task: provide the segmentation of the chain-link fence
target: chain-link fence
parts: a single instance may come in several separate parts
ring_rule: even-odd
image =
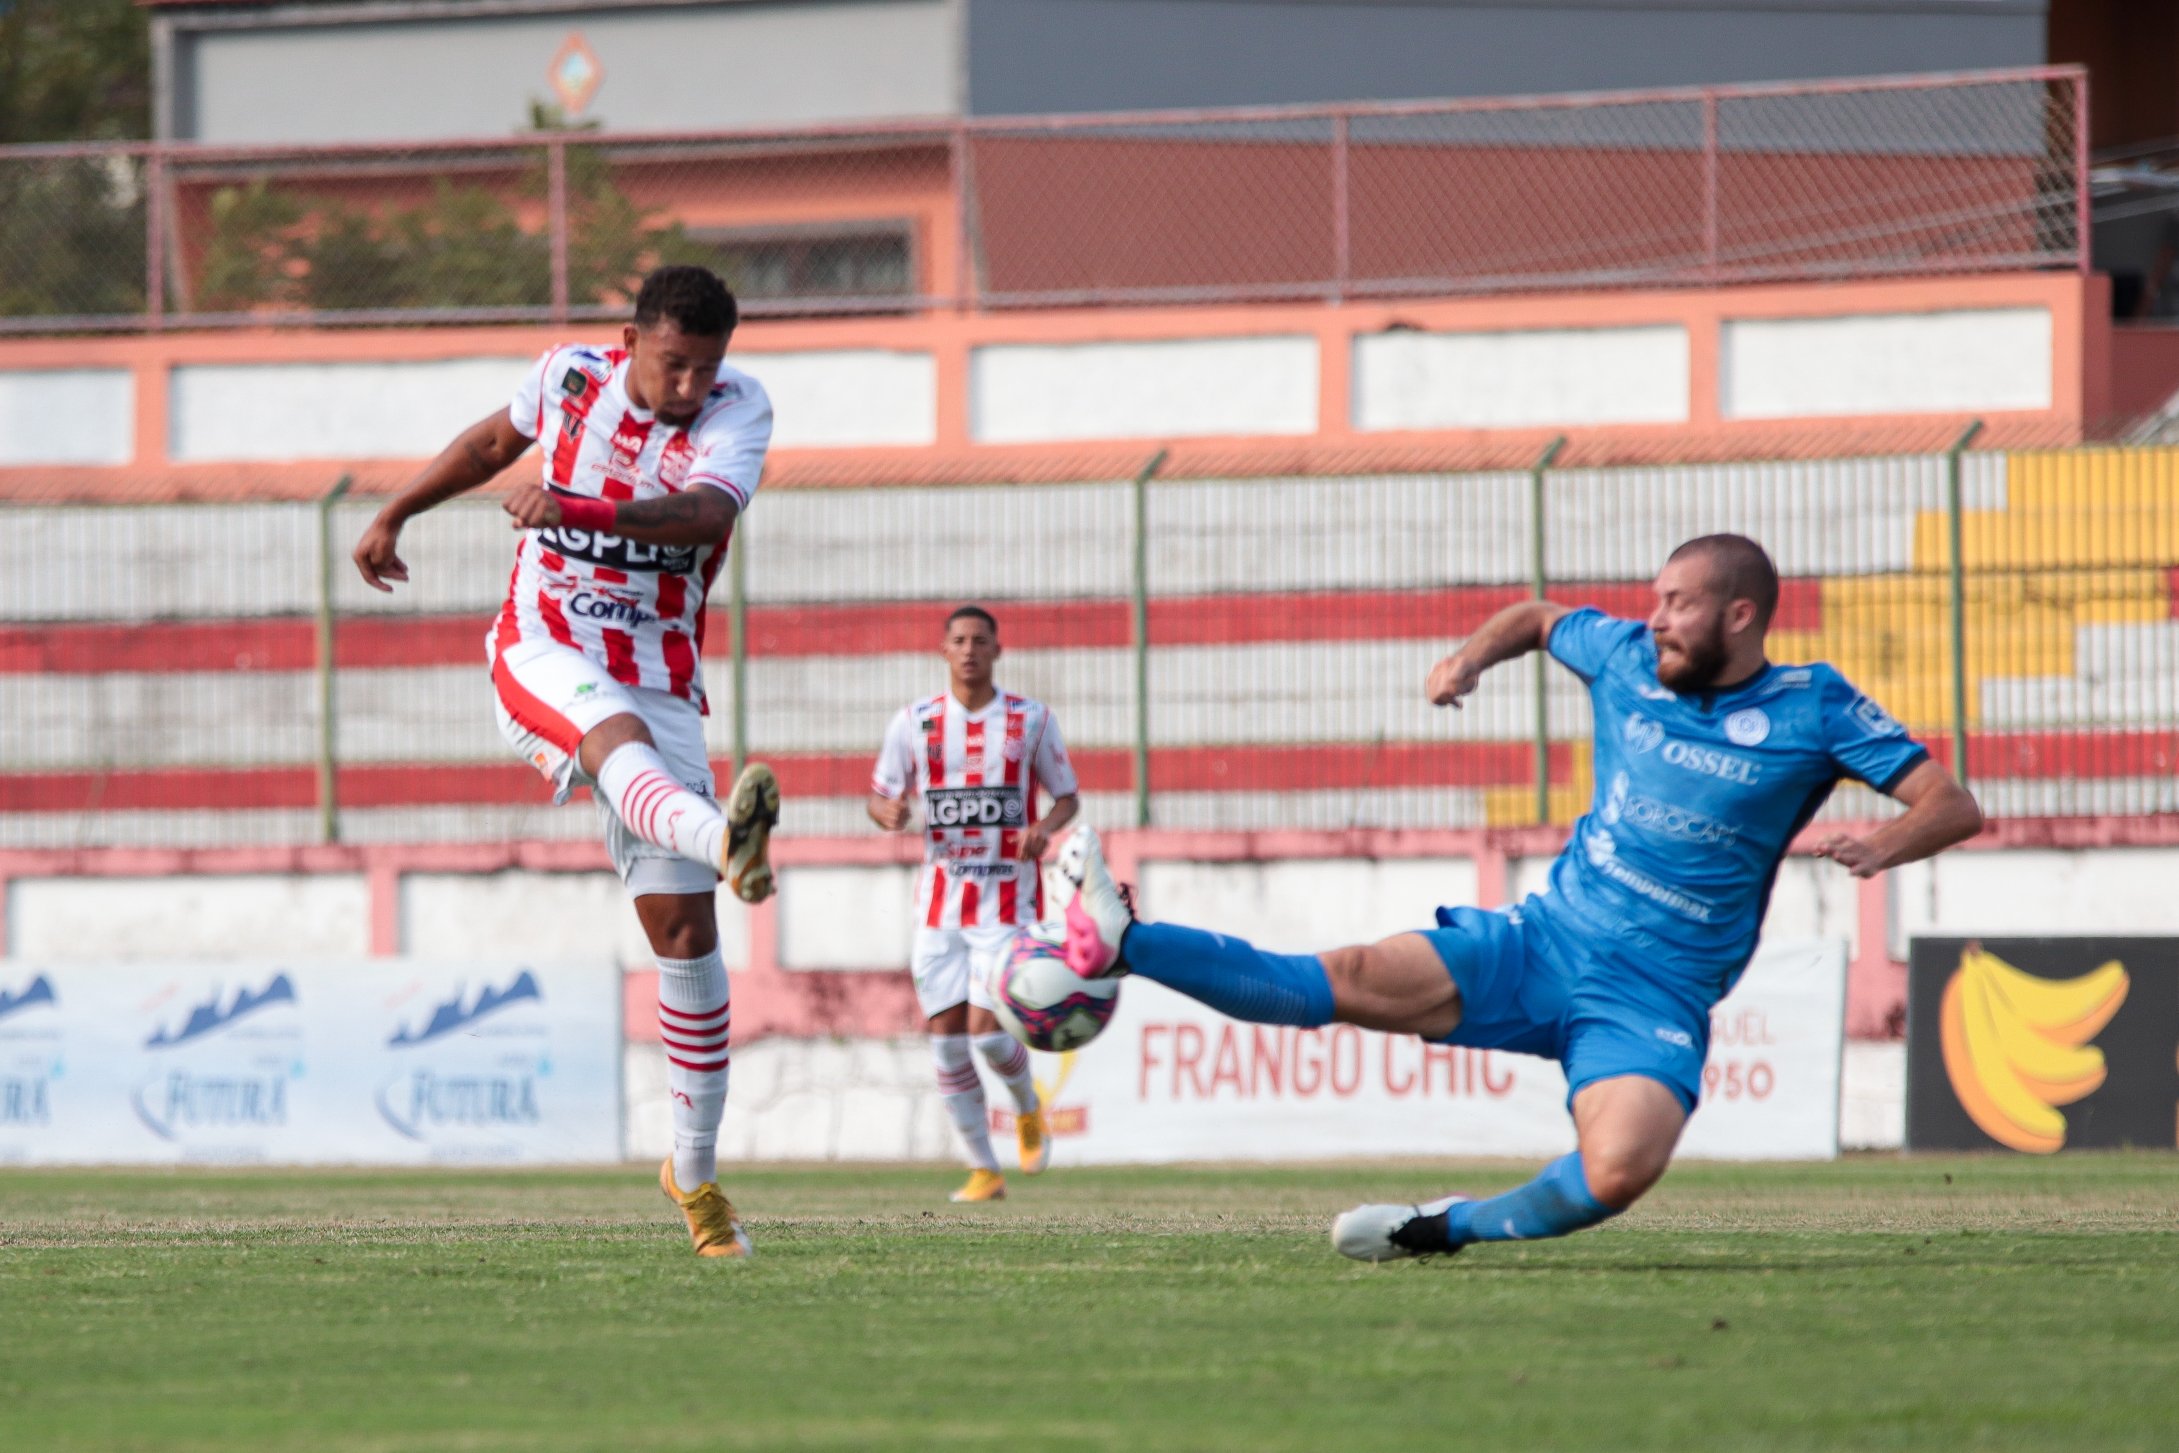
[[[1072,748],[1093,822],[1207,828],[1490,827],[1569,821],[1592,794],[1586,697],[1574,677],[1534,662],[1501,667],[1461,713],[1430,709],[1420,692],[1426,670],[1499,607],[1536,593],[1638,617],[1649,610],[1649,581],[1673,544],[1702,532],[1741,530],[1767,543],[1786,578],[1773,657],[1832,661],[1966,776],[1993,815],[2016,817],[2143,815],[2179,811],[2179,449],[1945,452],[1766,463],[1257,478],[1162,478],[1145,458],[1138,476],[948,487],[772,488],[760,495],[714,598],[705,671],[714,757],[763,756],[782,775],[791,833],[859,833],[871,759],[891,713],[946,683],[937,647],[948,610],[973,599],[1001,620],[1001,684],[1049,702]],[[413,582],[390,598],[364,588],[346,558],[376,502],[335,497],[312,504],[8,507],[15,562],[0,590],[0,847],[175,846],[590,837],[590,812],[549,808],[541,778],[499,740],[485,668],[485,633],[505,589],[513,536],[491,499],[463,501],[416,520],[403,540]],[[1844,818],[1886,811],[1866,789],[1842,788],[1829,811]]]
[[[1372,297],[2082,267],[2085,254],[2084,74],[2049,68],[1966,75],[1531,99],[1145,114],[712,136],[618,137],[557,131],[514,140],[384,147],[245,149],[146,144],[0,148],[0,332],[380,321],[535,321],[622,315],[633,280],[659,262],[702,262],[723,274],[753,315],[841,314],[965,307]]]

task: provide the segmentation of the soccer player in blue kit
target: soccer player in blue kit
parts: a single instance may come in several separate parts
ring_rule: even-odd
[[[1656,604],[1646,623],[1534,600],[1501,610],[1428,676],[1431,702],[1457,708],[1487,668],[1542,648],[1586,682],[1594,709],[1595,797],[1551,871],[1548,890],[1506,909],[1438,908],[1436,927],[1315,955],[1268,954],[1239,939],[1173,924],[1135,921],[1087,827],[1068,840],[1058,868],[1079,889],[1067,910],[1067,960],[1085,977],[1128,972],[1165,984],[1241,1020],[1312,1028],[1336,1021],[1445,1043],[1539,1055],[1564,1065],[1578,1148],[1517,1189],[1483,1201],[1451,1197],[1421,1205],[1363,1205],[1336,1218],[1331,1239],[1340,1253],[1367,1262],[1456,1251],[1473,1242],[1557,1237],[1625,1211],[1661,1177],[1698,1097],[1712,1010],[1750,962],[1781,857],[1844,776],[1896,797],[1907,810],[1862,837],[1833,832],[1815,850],[1860,878],[1937,853],[1981,830],[1975,799],[1888,715],[1828,665],[1778,666],[1766,659],[1764,637],[1779,598],[1778,574],[1761,546],[1740,535],[1708,535],[1679,546],[1655,580]]]

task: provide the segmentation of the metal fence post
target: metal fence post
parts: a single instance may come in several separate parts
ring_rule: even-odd
[[[1951,652],[1951,746],[1955,775],[1964,786],[1969,780],[1967,708],[1968,678],[1965,656],[1964,573],[1962,552],[1963,480],[1963,454],[1984,426],[1982,419],[1971,420],[1946,453],[1946,497],[1948,545],[1948,604]]]
[[[1716,284],[1720,267],[1719,126],[1719,98],[1715,90],[1705,90],[1702,99],[1703,147],[1703,276],[1712,285]]]
[[[747,711],[747,609],[745,523],[738,520],[728,542],[728,604],[732,693],[731,732],[732,771],[738,775],[749,759]]]
[[[1533,761],[1535,818],[1538,826],[1550,823],[1549,749],[1550,745],[1546,653],[1540,651],[1533,654],[1532,667],[1534,721]],[[1567,441],[1563,435],[1550,441],[1530,471],[1531,553],[1531,578],[1532,600],[1545,600],[1547,583],[1546,474]]]
[[[555,134],[547,143],[548,216],[547,221],[550,262],[550,300],[552,321],[557,325],[567,322],[570,301],[569,262],[570,249],[565,139]]]
[[[146,304],[147,326],[155,331],[163,328],[167,309],[165,296],[167,235],[165,155],[163,148],[155,145],[146,154],[142,182],[145,190],[146,246]]]
[[[1333,115],[1331,149],[1333,208],[1333,280],[1330,298],[1336,305],[1345,301],[1351,275],[1350,144],[1350,117],[1341,110]]]
[[[1166,462],[1169,451],[1161,447],[1147,462],[1132,481],[1132,609],[1135,707],[1133,761],[1137,827],[1150,827],[1152,818],[1151,801],[1149,715],[1149,657],[1150,639],[1148,605],[1147,505],[1148,483]]]
[[[336,769],[337,743],[335,686],[334,589],[336,556],[332,537],[334,505],[352,488],[353,476],[343,475],[317,503],[318,571],[316,638],[315,642],[317,702],[319,732],[316,772],[321,841],[330,844],[339,841],[339,825]]]

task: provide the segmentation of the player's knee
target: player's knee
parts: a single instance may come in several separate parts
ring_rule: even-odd
[[[650,731],[640,716],[633,713],[622,713],[606,719],[584,734],[580,748],[580,761],[585,771],[595,776],[609,756],[620,747],[632,743],[654,745]]]
[[[1583,1149],[1582,1166],[1591,1194],[1604,1205],[1620,1210],[1630,1206],[1657,1183],[1669,1163],[1669,1149],[1660,1154],[1648,1146],[1630,1144]]]
[[[1318,957],[1323,965],[1335,1004],[1343,1015],[1351,1012],[1369,1018],[1379,1017],[1389,1007],[1383,977],[1373,959],[1373,946],[1351,946],[1321,953]]]

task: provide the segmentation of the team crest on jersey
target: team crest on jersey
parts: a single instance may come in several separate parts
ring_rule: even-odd
[[[1728,740],[1739,746],[1753,747],[1766,740],[1770,732],[1771,724],[1767,714],[1758,708],[1748,708],[1731,713],[1727,718],[1724,728]]]

